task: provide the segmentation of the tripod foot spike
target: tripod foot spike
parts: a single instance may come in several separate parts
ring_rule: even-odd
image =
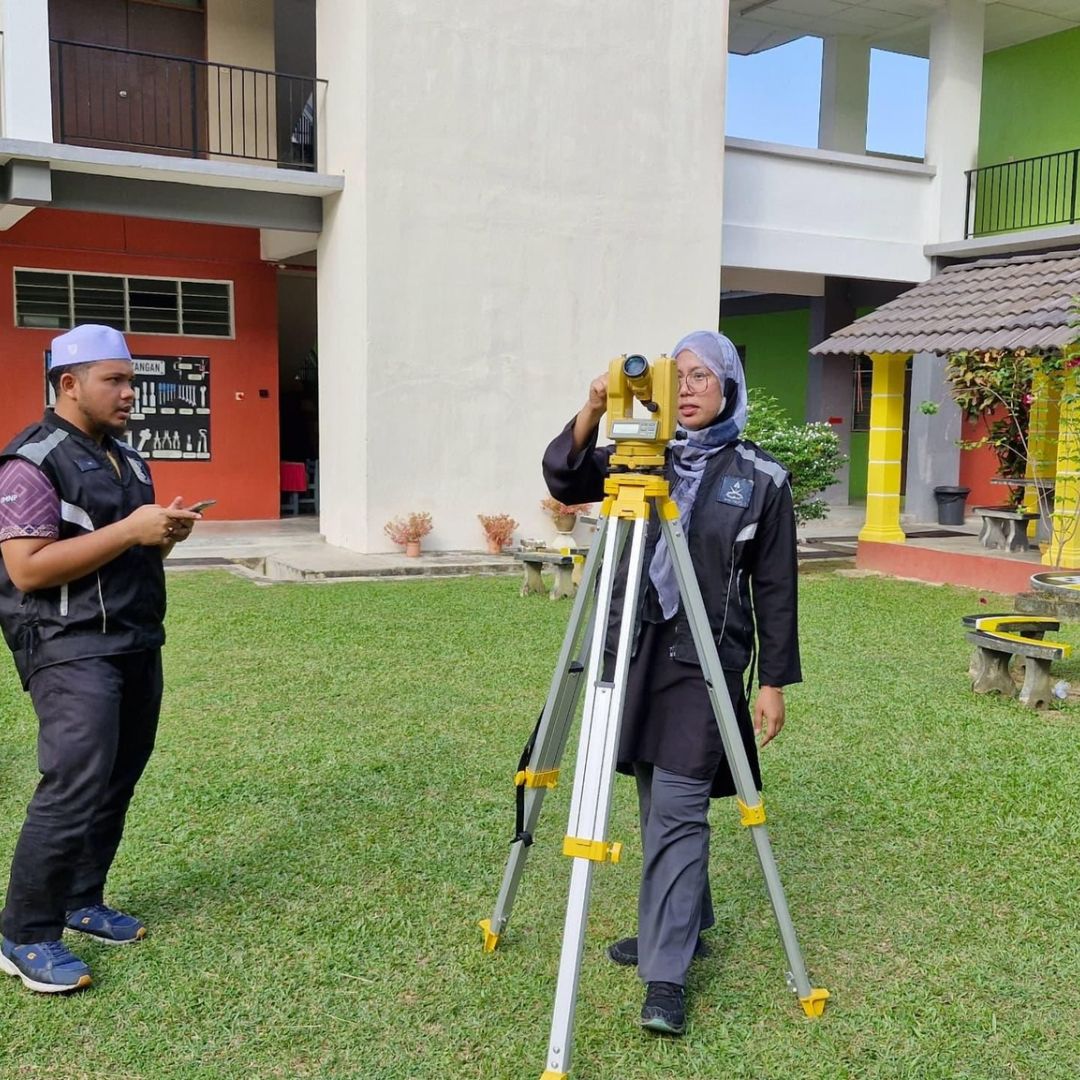
[[[490,919],[484,919],[478,923],[484,934],[483,951],[489,953],[495,951],[500,939],[501,935],[492,931]]]
[[[823,1014],[826,1000],[830,997],[829,990],[822,988],[813,988],[809,994],[799,999],[806,1015],[810,1018],[820,1018]]]
[[[569,1075],[566,1073],[548,1069],[542,1073],[540,1080],[564,1080]]]

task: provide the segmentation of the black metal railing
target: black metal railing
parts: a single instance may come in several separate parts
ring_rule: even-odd
[[[1077,198],[1080,157],[1080,149],[1076,149],[968,170],[965,227],[965,237],[970,238],[1031,228],[1076,223],[1080,215]]]
[[[318,161],[318,114],[326,80],[187,58],[53,39],[51,43],[53,109],[55,137],[61,143],[158,152],[177,156],[234,158],[314,171]]]

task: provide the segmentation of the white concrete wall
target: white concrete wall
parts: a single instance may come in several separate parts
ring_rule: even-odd
[[[331,542],[366,550],[390,549],[382,524],[394,514],[427,509],[435,518],[432,548],[478,548],[483,544],[477,513],[511,512],[527,536],[551,533],[536,504],[545,493],[538,465],[545,445],[582,403],[589,379],[624,350],[660,354],[687,329],[716,326],[719,299],[727,4],[668,0],[563,0],[559,3],[508,5],[498,0],[464,0],[421,8],[406,0],[319,0],[319,75],[330,79],[325,118],[329,169],[346,173],[346,190],[329,208],[319,251],[319,313],[323,532]]]
[[[0,137],[52,142],[52,118],[47,0],[0,0],[0,31],[2,35],[2,92],[3,114],[0,118]]]
[[[866,153],[870,60],[870,45],[866,39],[847,36],[826,36],[823,41],[821,93],[820,97],[818,143],[819,148],[858,154]]]
[[[241,160],[245,157],[275,160],[277,155],[276,101],[275,80],[267,75],[210,67],[207,74],[208,144],[212,158],[223,160]],[[209,0],[206,13],[207,59],[213,63],[273,72],[275,68],[274,0]]]
[[[212,62],[259,68],[271,71],[275,70],[274,23],[274,0],[208,0],[206,15],[207,45],[207,59]]]
[[[786,147],[740,139],[726,140],[723,244],[725,265],[742,268],[900,281],[919,281],[930,277],[930,264],[922,249],[931,236],[929,207],[934,170],[923,165],[827,151]]]
[[[980,120],[985,19],[985,8],[981,0],[943,0],[931,23],[926,153],[926,162],[938,168],[930,213],[930,242],[961,241],[964,237],[967,184],[965,172],[977,165]]]

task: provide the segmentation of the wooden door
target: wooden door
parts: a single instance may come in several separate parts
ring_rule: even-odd
[[[201,157],[206,152],[206,66],[200,63],[192,63],[187,59],[206,60],[205,11],[191,7],[172,7],[140,0],[128,0],[128,48],[137,53],[155,54],[151,56],[135,56],[129,74],[129,108],[134,132],[143,140],[142,144]]]
[[[50,0],[50,35],[52,39],[54,123],[56,141],[74,144],[199,156],[206,151],[206,65],[191,61],[205,59],[205,14],[202,4],[177,6],[143,0]]]

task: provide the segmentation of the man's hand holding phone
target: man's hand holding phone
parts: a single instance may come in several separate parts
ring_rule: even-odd
[[[171,548],[174,544],[182,542],[188,538],[196,521],[200,519],[201,513],[206,509],[216,504],[216,500],[212,499],[201,500],[188,507],[182,506],[182,498],[177,496],[166,509],[166,514],[170,511],[180,511],[182,515],[171,516],[167,527],[163,545],[167,548]]]

